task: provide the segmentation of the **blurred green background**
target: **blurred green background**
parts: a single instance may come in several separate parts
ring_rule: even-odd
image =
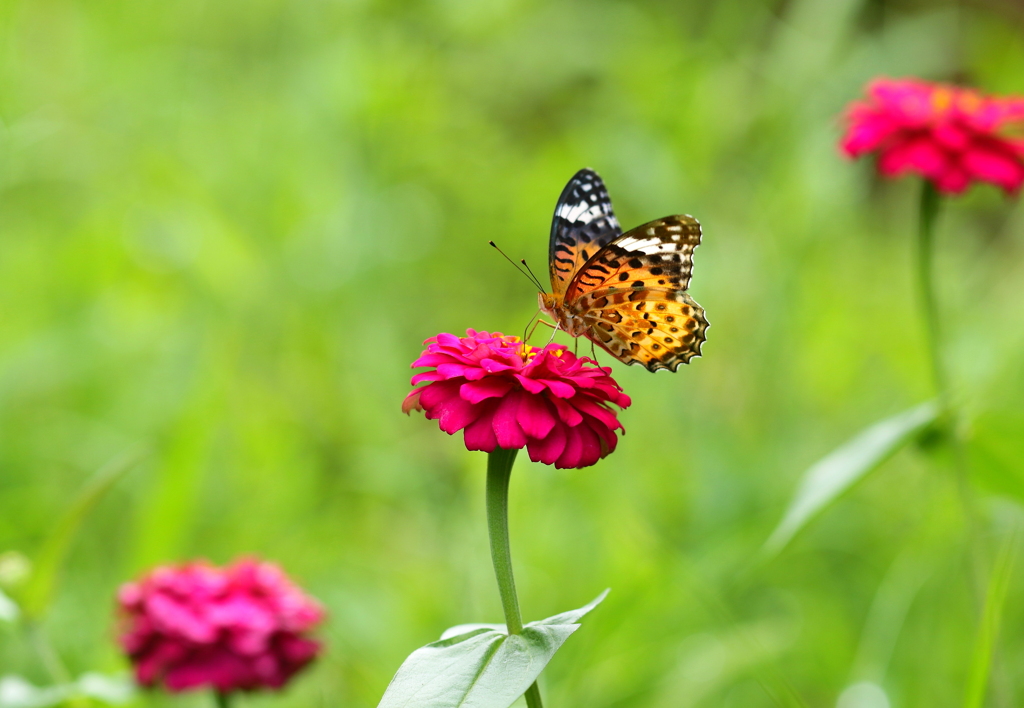
[[[519,333],[536,308],[532,286],[486,245],[490,238],[543,272],[553,204],[568,177],[585,165],[602,173],[624,228],[667,214],[691,212],[705,225],[691,290],[712,321],[703,357],[671,376],[615,364],[615,374],[635,403],[621,417],[628,431],[616,453],[589,470],[559,471],[519,459],[512,481],[512,538],[521,602],[528,621],[581,605],[609,585],[613,592],[546,669],[541,685],[549,706],[594,708],[793,705],[865,708],[962,705],[979,623],[969,572],[967,523],[944,445],[911,445],[824,512],[776,557],[761,563],[758,551],[783,514],[805,469],[865,427],[932,397],[913,280],[917,181],[880,182],[868,161],[850,164],[837,153],[841,110],[876,75],[956,79],[996,92],[1024,92],[1024,7],[1018,2],[926,2],[922,0],[542,1],[8,0],[0,4],[0,551],[21,553],[39,569],[45,540],[97,468],[143,444],[149,454],[105,495],[76,532],[42,627],[70,675],[128,670],[114,643],[113,595],[120,583],[159,563],[202,557],[220,563],[250,552],[278,562],[329,609],[324,657],[280,695],[246,697],[239,706],[375,706],[403,657],[457,622],[499,621],[501,612],[488,554],[483,503],[485,457],[399,409],[423,338],[469,327]],[[988,186],[947,204],[940,221],[938,267],[948,357],[970,444],[974,527],[986,575],[1024,500],[1024,209]],[[1024,704],[1024,572],[1012,574],[987,701],[1002,708]],[[20,626],[0,619],[0,672],[46,686],[55,680]],[[134,705],[210,706],[209,695],[140,695]],[[5,593],[16,599],[26,586],[7,576]]]

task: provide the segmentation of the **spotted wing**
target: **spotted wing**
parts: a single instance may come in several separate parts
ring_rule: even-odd
[[[611,202],[603,181],[592,169],[582,169],[574,175],[565,187],[556,205],[549,242],[549,271],[553,294],[561,298],[574,277],[582,266],[603,247],[621,235],[622,231],[612,209]]]
[[[633,229],[612,241],[589,259],[574,277],[565,293],[564,302],[569,306],[583,294],[605,287],[664,288],[682,291],[688,288],[692,272],[694,249],[700,244],[701,230],[699,222],[690,215],[676,215],[653,221]]]
[[[674,371],[682,364],[699,355],[708,325],[703,309],[685,292],[691,280],[694,249],[700,244],[701,232],[699,221],[688,215],[676,215],[650,222],[634,229],[614,240],[590,259],[575,276],[565,294],[565,307],[590,325],[587,336],[626,364],[640,363],[650,370],[668,369]]]
[[[652,372],[662,369],[673,371],[701,353],[701,345],[705,341],[708,325],[703,308],[687,293],[666,288],[630,288],[613,287],[600,289],[583,296],[576,304],[579,313],[591,327],[584,335],[628,365],[639,363]]]

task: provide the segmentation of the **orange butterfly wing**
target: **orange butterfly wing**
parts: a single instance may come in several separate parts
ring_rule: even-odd
[[[699,354],[708,324],[703,309],[686,293],[692,273],[694,250],[701,241],[700,222],[688,215],[667,217],[642,225],[611,241],[590,258],[576,273],[565,292],[563,307],[589,326],[584,335],[626,364],[641,363],[651,371],[666,369],[673,371]]]

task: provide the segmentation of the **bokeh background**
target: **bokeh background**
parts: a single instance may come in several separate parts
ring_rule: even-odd
[[[398,409],[423,338],[470,327],[518,333],[536,309],[534,288],[486,245],[489,238],[544,272],[551,212],[566,179],[586,165],[603,174],[625,228],[671,213],[692,212],[705,226],[691,290],[712,321],[703,357],[673,375],[615,365],[615,374],[635,403],[622,417],[628,431],[616,453],[589,470],[558,471],[520,459],[512,477],[512,537],[521,601],[527,620],[578,607],[610,585],[612,593],[546,669],[541,685],[550,706],[685,708],[689,706],[960,706],[979,625],[969,572],[968,525],[943,445],[912,444],[831,506],[773,558],[759,555],[808,466],[869,425],[932,397],[913,277],[917,181],[881,182],[868,162],[848,163],[836,151],[842,108],[876,74],[958,80],[996,92],[1024,92],[1024,4],[997,0],[536,1],[9,0],[0,4],[0,553],[0,587],[15,600],[52,561],[55,528],[99,469],[141,449],[143,458],[103,494],[75,530],[38,630],[0,619],[0,674],[48,687],[56,680],[42,634],[69,675],[128,672],[114,642],[113,594],[120,583],[160,563],[202,557],[221,563],[247,553],[278,561],[329,609],[323,658],[280,695],[246,697],[239,706],[375,706],[403,657],[454,623],[500,620],[482,507],[485,457]],[[938,267],[947,352],[969,439],[976,536],[990,557],[1020,516],[1024,474],[1024,210],[986,186],[947,204],[940,221]],[[1014,572],[996,646],[988,704],[1008,708],[1024,703],[1024,573]],[[210,706],[209,695],[138,694],[132,706]]]

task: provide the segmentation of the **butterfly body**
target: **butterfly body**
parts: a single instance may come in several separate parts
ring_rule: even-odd
[[[700,224],[690,215],[669,216],[643,225],[623,234],[614,215],[605,186],[595,171],[585,169],[577,173],[564,189],[555,210],[550,241],[549,264],[552,292],[538,294],[539,309],[553,319],[556,327],[575,337],[586,337],[626,364],[640,363],[650,370],[668,369],[673,371],[699,354],[708,324],[703,310],[686,291],[690,281],[693,251],[700,242]]]
[[[541,312],[552,318],[558,328],[573,337],[585,336],[589,330],[596,324],[595,318],[586,312],[563,306],[552,293],[538,293],[538,302]]]

